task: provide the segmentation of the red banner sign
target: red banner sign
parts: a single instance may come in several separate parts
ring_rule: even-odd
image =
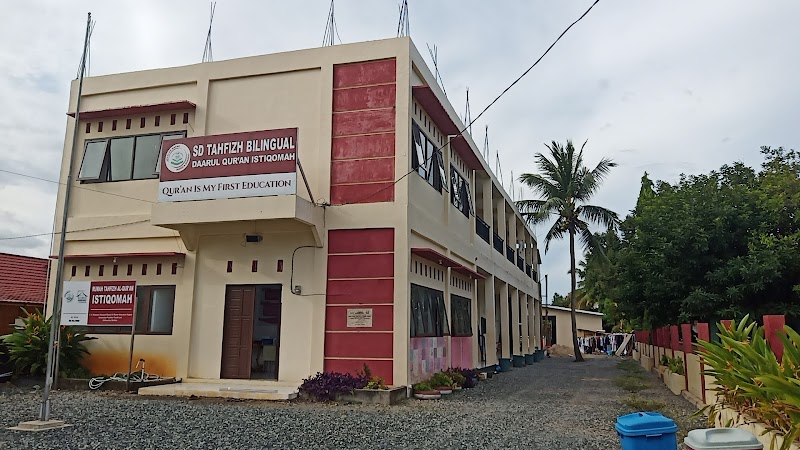
[[[136,281],[92,281],[90,287],[87,325],[94,326],[132,326],[134,322],[134,307],[136,299]]]
[[[166,202],[278,195],[291,195],[296,193],[297,143],[298,128],[291,128],[188,138],[163,141],[160,170],[159,201]]]

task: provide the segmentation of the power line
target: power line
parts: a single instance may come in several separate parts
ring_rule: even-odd
[[[123,195],[109,192],[100,191],[95,189],[91,189],[83,186],[78,185],[74,185],[73,188],[81,189],[102,194],[123,198],[138,201],[154,204],[157,202],[149,200],[133,197]],[[61,185],[65,185],[67,184],[62,182],[39,177],[3,169],[0,169],[0,173],[1,172],[42,181]]]
[[[456,134],[448,137],[448,143],[439,147],[434,151],[423,161],[419,164],[425,164],[454,139],[462,135],[467,130],[490,108],[535,67],[541,62],[544,57],[548,54],[570,29],[584,18],[598,4],[600,0],[595,0],[589,8],[579,17],[566,28],[534,63],[529,67],[507,87],[491,102],[471,121],[462,129]],[[361,203],[389,189],[393,189],[395,185],[411,174],[417,171],[412,169],[389,185],[374,192],[356,201],[348,202],[333,206],[342,206]],[[403,17],[401,5],[401,23]],[[407,3],[404,2],[407,7]]]
[[[105,229],[131,225],[148,222],[151,221],[148,219],[133,222],[97,227],[75,230],[68,230],[66,234],[72,233]],[[62,233],[59,231],[54,231],[49,233],[42,233],[19,236],[4,237],[0,237],[0,241],[23,239],[37,237],[60,234]]]

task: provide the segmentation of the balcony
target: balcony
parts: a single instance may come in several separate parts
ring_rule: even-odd
[[[496,251],[502,255],[503,251],[504,246],[505,248],[504,241],[497,233],[493,233],[493,245]]]
[[[490,228],[481,218],[476,215],[476,234],[483,239],[486,243],[490,243]]]
[[[515,252],[513,248],[509,246],[506,246],[506,256],[509,262],[513,263],[514,265],[515,259]]]

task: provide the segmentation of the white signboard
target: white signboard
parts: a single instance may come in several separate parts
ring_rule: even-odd
[[[347,309],[347,328],[371,328],[373,325],[373,308],[360,308],[358,309]]]
[[[61,324],[66,326],[69,325],[87,325],[89,308],[89,300],[91,285],[91,281],[67,281],[63,283],[61,306]]]
[[[161,181],[159,187],[159,202],[171,202],[195,200],[220,199],[228,198],[285,195],[291,195],[296,193],[296,173],[276,173],[270,174],[249,175],[234,177],[224,177],[166,181]]]

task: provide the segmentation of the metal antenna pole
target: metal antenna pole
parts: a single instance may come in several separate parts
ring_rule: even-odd
[[[40,414],[40,420],[47,422],[50,418],[50,392],[52,387],[57,356],[54,351],[57,340],[57,334],[60,338],[60,312],[63,277],[64,252],[67,230],[68,212],[72,186],[72,177],[74,166],[74,155],[78,140],[82,91],[84,75],[90,31],[92,26],[91,13],[88,12],[85,38],[82,56],[81,70],[79,72],[79,82],[77,95],[72,144],[69,154],[69,160],[67,176],[60,236],[55,285],[47,361],[47,370]]]

